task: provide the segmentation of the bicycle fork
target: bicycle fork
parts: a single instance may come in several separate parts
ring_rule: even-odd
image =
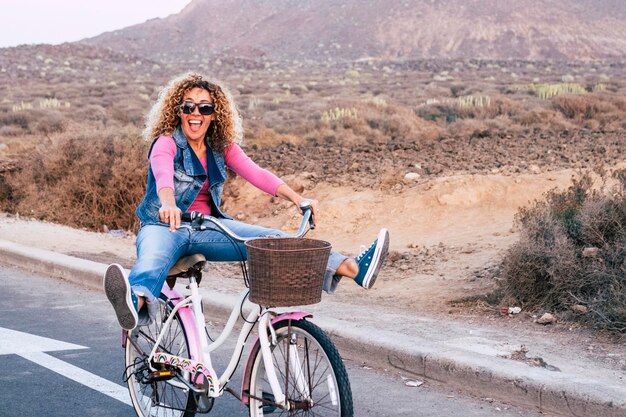
[[[270,346],[275,346],[277,342],[276,334],[271,322],[269,314],[264,314],[259,321],[259,340],[265,369],[268,381],[274,396],[274,402],[279,406],[283,407],[287,410],[294,408],[302,408],[300,404],[293,404],[287,400],[286,396],[282,389],[278,380]],[[287,349],[287,370],[292,374],[295,381],[296,387],[302,396],[310,401],[310,393],[308,384],[305,377],[305,373],[302,368],[303,364],[301,362],[296,343],[295,334],[290,334]],[[272,339],[270,343],[268,335],[268,331]]]

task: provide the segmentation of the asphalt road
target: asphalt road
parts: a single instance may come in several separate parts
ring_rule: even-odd
[[[0,360],[3,365],[0,374],[0,417],[62,416],[109,417],[134,415],[122,378],[124,367],[120,331],[112,310],[103,293],[86,289],[67,282],[6,267],[0,267],[0,286],[2,293],[0,304]],[[445,416],[485,417],[490,416],[510,417],[517,416],[538,417],[544,415],[485,399],[470,398],[429,381],[419,387],[407,386],[405,378],[416,379],[410,375],[404,375],[394,370],[374,369],[346,360],[354,397],[356,417],[410,416],[438,417]],[[211,416],[248,416],[247,409],[233,397],[227,394],[217,400]],[[229,352],[223,352],[214,359],[217,369],[229,360]],[[241,374],[237,373],[230,386],[237,389],[240,385]]]

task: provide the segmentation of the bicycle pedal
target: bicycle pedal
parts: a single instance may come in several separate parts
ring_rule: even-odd
[[[152,381],[164,381],[168,380],[172,378],[176,375],[176,371],[174,370],[161,370],[159,371],[155,371],[149,374],[149,380]]]

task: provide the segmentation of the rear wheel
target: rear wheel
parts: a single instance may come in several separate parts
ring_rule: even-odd
[[[168,417],[195,417],[195,403],[192,392],[176,378],[154,378],[146,360],[152,349],[167,318],[171,313],[172,305],[166,302],[162,294],[159,300],[159,315],[151,325],[139,327],[129,332],[125,352],[126,374],[127,382],[133,406],[139,417],[161,416]],[[176,315],[160,344],[158,350],[175,356],[190,357],[187,337],[178,315]],[[177,375],[182,375],[179,370]],[[187,382],[190,377],[186,376]]]
[[[287,399],[293,406],[290,411],[281,409],[266,403],[275,400],[267,378],[260,348],[253,352],[253,364],[251,368],[249,411],[251,417],[276,416],[318,416],[353,417],[353,407],[351,389],[346,369],[336,348],[330,339],[317,325],[304,320],[290,322],[281,322],[275,325],[277,344],[271,348],[273,361],[281,388],[285,392]],[[265,406],[261,399],[266,400]]]

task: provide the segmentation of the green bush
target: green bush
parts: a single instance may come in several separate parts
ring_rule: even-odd
[[[575,319],[587,322],[598,328],[626,334],[626,174],[622,171],[615,173],[617,184],[611,187],[606,186],[606,175],[603,173],[603,186],[596,188],[590,174],[585,174],[564,191],[553,190],[547,193],[544,199],[518,211],[516,222],[520,230],[520,240],[507,251],[501,266],[503,292],[505,296],[530,309],[545,309],[558,312],[568,311],[575,305],[583,305],[589,309],[587,314],[571,316]]]

